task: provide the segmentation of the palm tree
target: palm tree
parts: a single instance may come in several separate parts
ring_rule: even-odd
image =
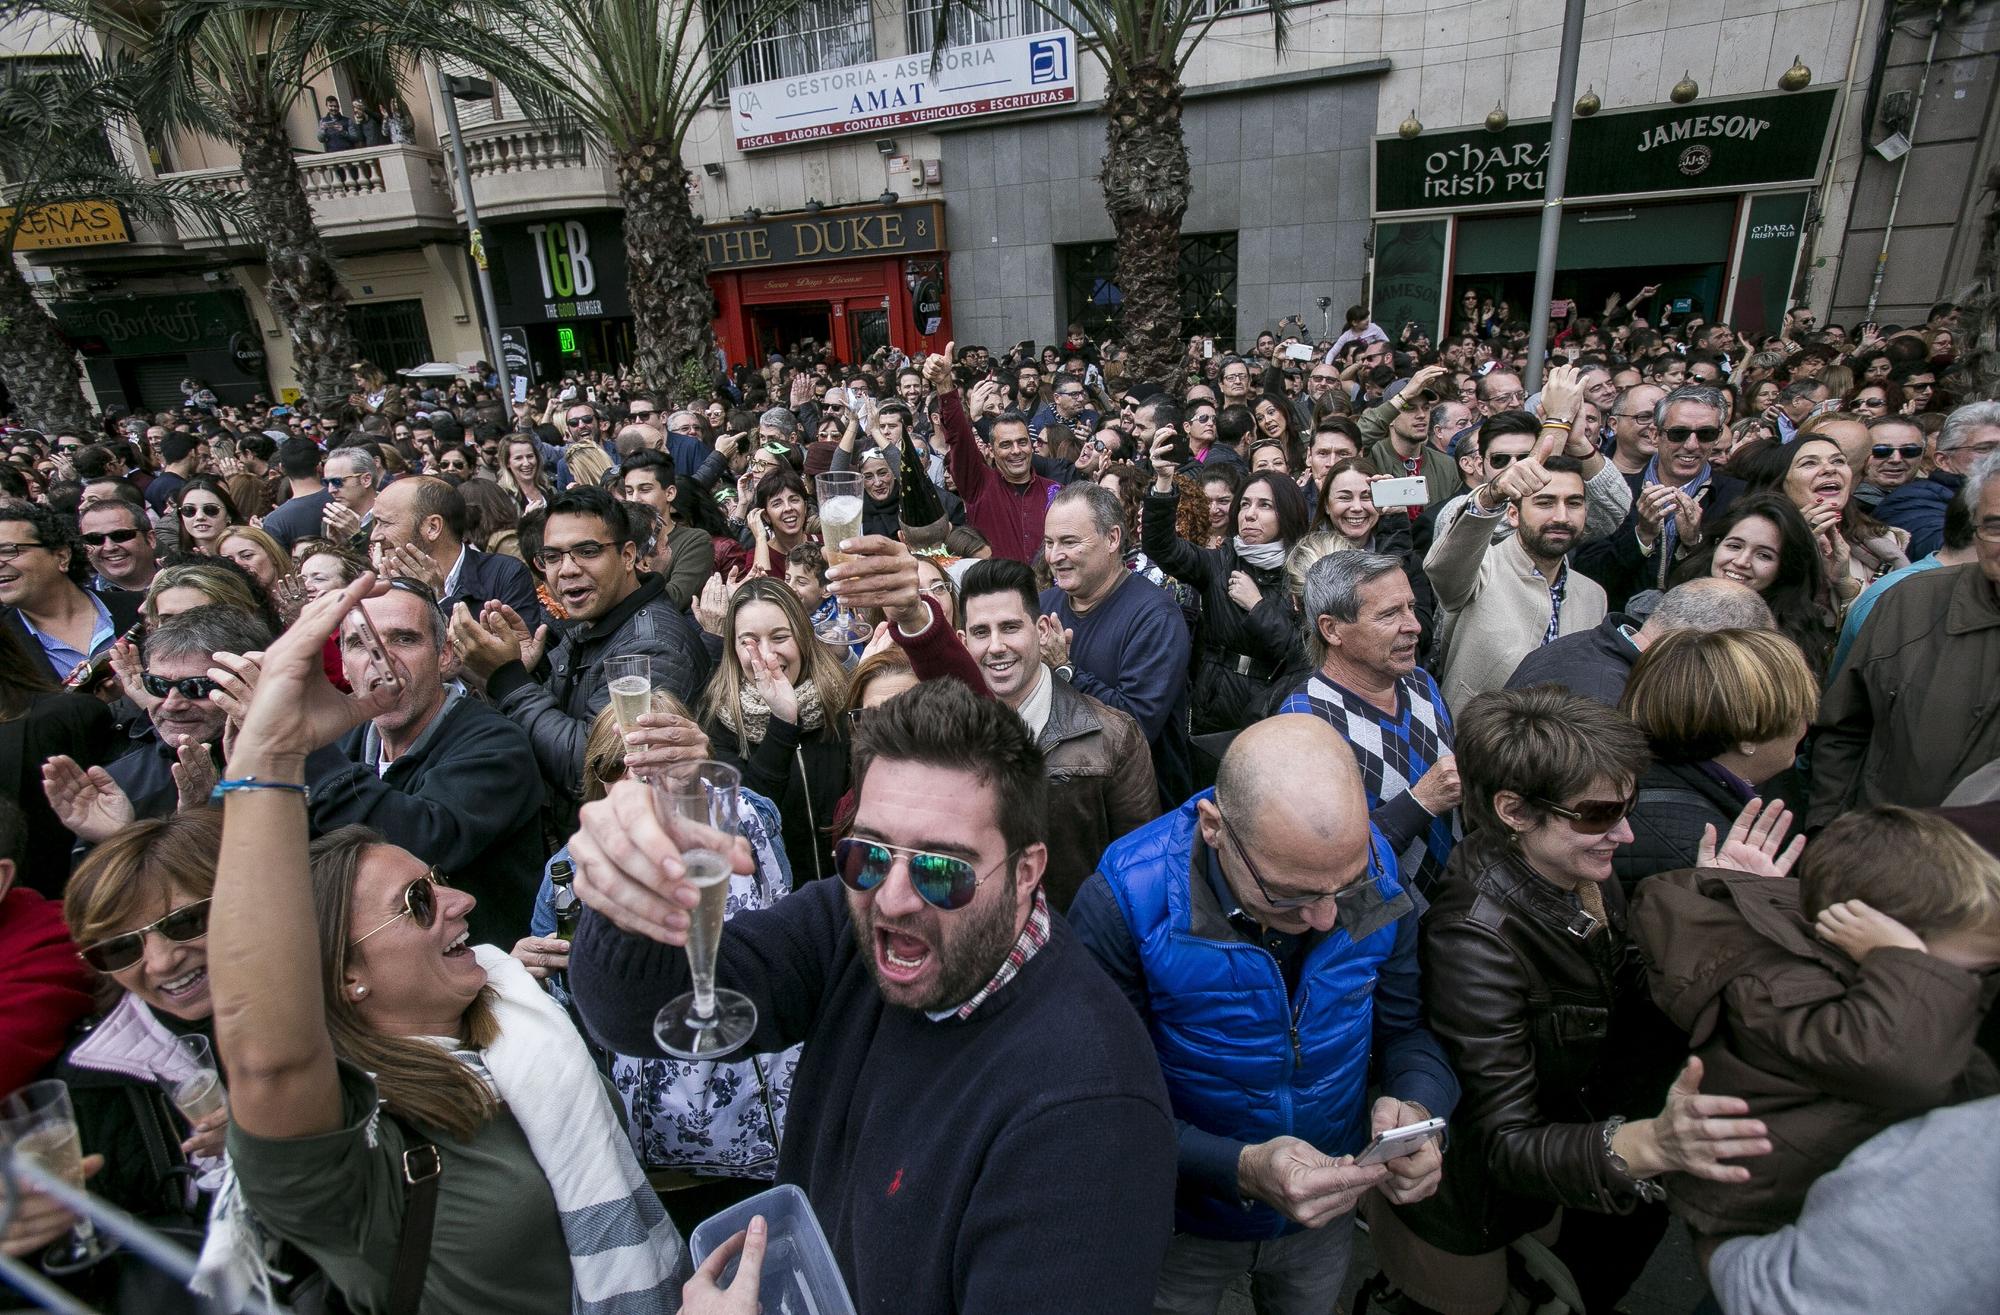
[[[242,215],[239,202],[190,183],[139,180],[120,165],[103,135],[106,122],[135,117],[138,71],[121,61],[96,59],[72,47],[47,60],[0,63],[0,173],[11,209],[0,218],[0,253],[10,253],[21,225],[40,208],[82,201],[114,202],[133,218],[166,227],[178,219],[198,220],[218,227]],[[92,415],[80,384],[77,357],[45,307],[35,299],[14,260],[8,255],[0,272],[0,372],[28,421],[45,429],[89,435]]]
[[[797,0],[751,0],[722,27],[706,21],[693,0],[304,0],[264,0],[273,4],[308,6],[314,14],[403,50],[475,65],[502,83],[531,114],[590,132],[609,154],[620,196],[637,351],[636,369],[647,386],[671,394],[696,368],[708,375],[713,343],[713,302],[707,282],[707,261],[689,191],[691,176],[681,157],[686,138],[700,113],[710,107],[732,64],[797,4]]]
[[[1182,367],[1180,269],[1180,232],[1191,194],[1191,172],[1183,128],[1183,75],[1188,59],[1220,18],[1241,12],[1244,0],[1028,0],[1029,4],[1076,34],[1079,48],[1105,72],[1107,136],[1100,181],[1117,244],[1121,339],[1128,355],[1127,373],[1132,377],[1161,382],[1177,378]],[[972,0],[948,0],[937,12],[933,46],[943,49],[954,17],[972,5]],[[1282,54],[1288,29],[1282,3],[1270,3],[1274,47]]]
[[[162,6],[130,6],[119,0],[26,0],[29,4],[102,34],[147,72],[145,112],[165,129],[193,131],[234,146],[239,156],[250,229],[262,247],[268,274],[266,294],[293,347],[297,383],[310,407],[329,412],[352,391],[350,371],[357,354],[344,312],[347,295],[313,219],[285,123],[301,92],[332,69],[325,23],[312,13],[265,10],[224,0],[170,0]]]

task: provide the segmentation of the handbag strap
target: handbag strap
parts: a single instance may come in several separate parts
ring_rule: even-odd
[[[424,1138],[410,1144],[401,1158],[406,1199],[403,1222],[393,1262],[388,1308],[389,1315],[418,1315],[429,1263],[442,1164],[436,1145]]]

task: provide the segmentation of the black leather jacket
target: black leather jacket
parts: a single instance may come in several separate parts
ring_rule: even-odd
[[[1624,898],[1615,881],[1602,886],[1610,926],[1585,935],[1592,922],[1566,893],[1534,872],[1513,848],[1481,832],[1456,848],[1421,925],[1425,1020],[1441,1042],[1463,1086],[1437,1196],[1399,1212],[1420,1236],[1451,1253],[1469,1255],[1492,1251],[1546,1223],[1557,1206],[1623,1214],[1639,1199],[1629,1179],[1613,1171],[1604,1154],[1604,1123],[1612,1114],[1640,1118],[1656,1115],[1685,1051],[1685,1043],[1650,1003],[1641,958],[1626,933]]]

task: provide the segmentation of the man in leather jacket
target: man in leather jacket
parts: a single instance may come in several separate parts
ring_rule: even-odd
[[[1159,806],[1148,745],[1135,719],[1078,690],[1039,659],[1038,595],[1032,570],[1025,564],[1000,557],[974,563],[960,584],[960,634],[993,695],[1017,713],[1035,734],[1050,782],[1048,830],[1049,860],[1043,886],[1057,912],[1066,912],[1079,886],[1093,872],[1105,846],[1156,817]]]
[[[527,624],[505,604],[489,603],[478,618],[461,602],[451,620],[451,637],[460,652],[466,680],[527,730],[561,828],[572,827],[580,804],[585,748],[592,719],[610,702],[604,663],[613,656],[642,655],[652,659],[652,682],[692,707],[707,684],[710,663],[693,621],[666,601],[662,577],[639,574],[637,546],[623,505],[601,490],[577,487],[551,498],[536,563],[551,593],[568,615],[567,629],[543,658],[549,637],[546,625],[530,633]]]

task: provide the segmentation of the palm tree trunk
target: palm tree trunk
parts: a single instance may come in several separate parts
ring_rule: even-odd
[[[691,381],[699,372],[702,390],[713,372],[713,298],[706,280],[706,255],[688,193],[689,173],[674,151],[655,143],[646,143],[618,155],[614,164],[624,212],[629,298],[634,316],[637,346],[636,368],[648,389],[688,402]]]
[[[268,271],[267,297],[293,344],[296,379],[309,407],[328,414],[354,390],[349,372],[357,357],[345,312],[346,295],[314,220],[294,159],[291,144],[280,122],[255,114],[244,114],[238,143],[248,199],[256,219]]]
[[[0,374],[27,422],[51,433],[68,432],[89,439],[93,430],[91,411],[80,386],[77,356],[61,336],[51,315],[32,295],[13,259],[8,258],[0,275]]]
[[[1181,364],[1180,230],[1191,192],[1191,172],[1182,126],[1182,89],[1175,70],[1149,65],[1107,89],[1107,144],[1100,178],[1107,207],[1116,232],[1119,288],[1122,295],[1121,337],[1128,354],[1127,376],[1173,387]]]

